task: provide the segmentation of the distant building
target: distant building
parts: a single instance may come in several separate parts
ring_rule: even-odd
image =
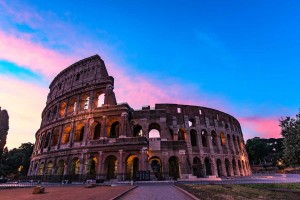
[[[8,112],[6,110],[2,110],[0,106],[0,158],[1,158],[3,151],[4,148],[6,144],[6,141],[9,128],[9,119]]]
[[[53,175],[70,180],[85,176],[90,179],[116,179],[120,180],[141,179],[149,174],[150,179],[194,179],[211,176],[247,176],[251,174],[248,158],[244,145],[243,135],[238,120],[226,113],[206,107],[174,104],[156,104],[154,109],[147,105],[140,110],[134,110],[126,103],[117,104],[114,90],[114,78],[109,76],[104,61],[96,55],[75,63],[65,69],[56,76],[50,85],[50,91],[47,98],[46,106],[42,113],[42,121],[40,129],[36,132],[36,141],[28,176],[38,176]]]

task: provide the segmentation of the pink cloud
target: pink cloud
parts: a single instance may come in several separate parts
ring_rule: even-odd
[[[242,118],[239,118],[240,123],[241,121],[242,127],[244,127],[252,132],[259,134],[257,135],[252,135],[252,137],[271,138],[277,138],[281,137],[280,132],[281,134],[281,130],[279,126],[279,118],[273,117],[267,118],[269,117],[246,117]]]
[[[35,142],[35,134],[39,127],[41,120],[41,114],[46,102],[47,92],[48,92],[47,88],[44,88],[34,84],[31,84],[25,81],[13,79],[13,78],[0,75],[0,89],[1,93],[0,98],[0,106],[8,111],[9,117],[9,131],[7,141],[7,145],[9,149],[14,147],[18,147],[21,143],[28,142]]]
[[[71,56],[64,56],[54,50],[48,49],[39,44],[31,42],[28,38],[22,38],[11,35],[9,35],[4,32],[0,30],[0,59],[9,61],[35,72],[40,73],[44,75],[48,78],[57,74],[63,69],[67,66],[73,63],[77,59]]]

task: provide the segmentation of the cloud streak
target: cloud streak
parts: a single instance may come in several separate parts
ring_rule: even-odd
[[[279,119],[275,117],[242,117],[244,118],[239,118],[240,123],[241,121],[242,126],[249,130],[250,130],[255,133],[257,133],[257,135],[250,135],[253,137],[272,138],[276,138],[281,137],[280,132],[281,134],[281,130],[279,126]]]

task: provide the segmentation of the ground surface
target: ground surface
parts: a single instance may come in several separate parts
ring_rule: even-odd
[[[119,199],[124,200],[191,200],[191,198],[182,192],[177,189],[172,185],[168,184],[151,184],[147,185],[141,185],[138,187],[132,190],[126,194],[121,198]]]
[[[182,188],[191,193],[200,199],[205,199],[223,200],[239,199],[237,200],[252,199],[265,199],[280,200],[278,199],[299,200],[300,198],[300,183],[295,183],[291,184],[259,184],[237,185],[206,185],[190,184],[178,185]]]
[[[83,185],[79,186],[61,186],[45,187],[45,194],[32,194],[33,188],[26,188],[4,189],[0,189],[0,199],[3,200],[40,200],[38,199],[45,200],[66,200],[70,199],[75,200],[75,199],[86,200],[108,200],[129,189],[133,186],[116,186],[112,187],[108,186],[100,186],[92,188],[86,188],[85,189]]]

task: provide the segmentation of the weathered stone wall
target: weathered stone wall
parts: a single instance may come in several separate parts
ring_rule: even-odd
[[[136,172],[150,170],[153,178],[185,178],[193,176],[204,177],[209,175],[222,176],[251,175],[247,154],[245,150],[242,132],[239,122],[233,117],[223,112],[205,107],[174,104],[156,104],[153,109],[148,106],[138,110],[134,110],[126,103],[118,104],[113,90],[114,86],[114,78],[108,75],[104,61],[97,55],[80,61],[63,70],[51,83],[46,106],[42,114],[42,121],[40,129],[36,132],[36,143],[28,175],[43,175],[96,174],[98,179],[112,179],[116,178],[123,180],[133,177]],[[155,131],[158,136],[152,137]]]

